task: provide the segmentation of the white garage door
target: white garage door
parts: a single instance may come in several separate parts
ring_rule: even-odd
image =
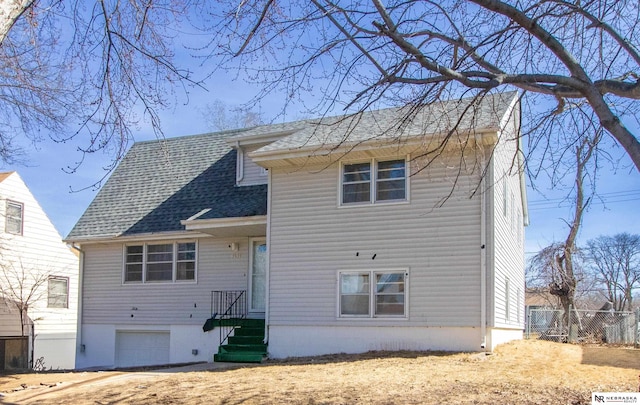
[[[130,332],[118,331],[116,334],[116,367],[124,367],[169,364],[169,348],[170,336],[169,332]]]

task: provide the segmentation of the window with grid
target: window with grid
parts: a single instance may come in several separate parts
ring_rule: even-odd
[[[68,308],[68,285],[69,279],[64,277],[52,277],[48,279],[48,308]]]
[[[345,164],[342,167],[342,205],[357,204],[361,204],[391,201],[402,201],[407,199],[407,190],[406,159],[380,161],[373,159],[371,161],[359,163]]]
[[[6,205],[5,224],[5,232],[16,235],[23,235],[23,214],[24,206],[22,203],[11,201],[7,201]]]
[[[406,317],[406,286],[408,273],[404,271],[370,271],[368,272],[341,272],[339,277],[340,317]]]
[[[197,247],[196,242],[177,242],[173,243],[151,243],[136,245],[126,245],[125,250],[124,283],[136,282],[162,282],[185,281],[194,281],[196,274],[196,257]]]
[[[190,242],[188,243],[177,243],[178,251],[176,280],[195,280],[195,274],[196,246],[195,242]]]

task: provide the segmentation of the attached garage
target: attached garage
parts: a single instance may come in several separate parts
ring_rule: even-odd
[[[117,367],[129,367],[168,364],[170,357],[170,333],[167,331],[152,331],[146,332],[134,331],[116,331],[116,357],[115,362]]]

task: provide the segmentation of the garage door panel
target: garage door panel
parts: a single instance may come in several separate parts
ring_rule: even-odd
[[[127,367],[165,364],[169,363],[169,354],[170,336],[169,332],[142,332],[118,331],[116,334],[116,366],[121,367]]]

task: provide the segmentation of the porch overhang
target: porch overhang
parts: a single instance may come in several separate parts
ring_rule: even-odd
[[[259,216],[243,217],[223,218],[205,219],[191,218],[181,221],[187,231],[196,231],[218,237],[251,237],[266,236],[267,215],[260,215]]]

